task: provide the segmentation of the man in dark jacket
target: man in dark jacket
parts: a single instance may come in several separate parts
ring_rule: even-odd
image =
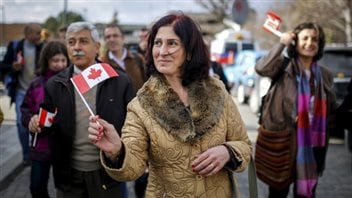
[[[85,22],[77,22],[72,24],[68,27],[66,38],[69,56],[73,64],[63,71],[49,80],[45,87],[45,96],[42,106],[52,112],[57,108],[57,114],[54,119],[53,125],[48,129],[53,132],[52,139],[53,167],[54,179],[57,192],[58,198],[63,198],[70,197],[81,198],[85,197],[92,198],[108,198],[127,197],[127,191],[126,184],[118,182],[110,178],[101,167],[99,157],[99,149],[88,140],[88,125],[90,113],[72,84],[70,78],[79,73],[91,65],[96,64],[96,57],[100,48],[98,31],[91,23]],[[120,131],[125,120],[127,104],[133,98],[133,89],[129,78],[126,74],[119,72],[119,76],[107,79],[83,94],[83,96],[94,113],[107,120],[115,126]],[[38,116],[32,118],[29,126],[31,131],[36,132],[42,131],[38,126]]]
[[[114,23],[111,23],[106,26],[104,30],[104,39],[107,47],[107,51],[103,57],[101,57],[101,60],[108,63],[122,72],[126,73],[130,77],[133,84],[134,94],[141,88],[147,79],[144,69],[145,66],[144,55],[138,52],[134,52],[124,47],[124,35],[121,27]],[[147,180],[148,174],[146,170],[146,173],[135,181],[135,191],[137,198],[144,197],[144,193],[147,185]]]
[[[117,24],[113,23],[107,25],[104,30],[104,39],[108,50],[100,59],[104,62],[108,63],[112,66],[125,73],[131,78],[133,84],[134,92],[135,93],[140,89],[147,79],[144,69],[145,62],[143,56],[138,53],[134,53],[124,47],[124,36],[122,30]]]
[[[5,85],[9,96],[11,100],[11,104],[15,102],[16,118],[16,123],[18,131],[18,134],[22,148],[23,162],[26,166],[28,164],[29,156],[29,136],[28,129],[22,125],[21,118],[21,114],[20,107],[22,103],[27,89],[30,83],[35,77],[36,70],[38,69],[38,62],[40,53],[42,46],[40,34],[42,28],[39,24],[35,23],[28,23],[24,29],[24,39],[18,41],[14,41],[10,42],[8,46],[7,51],[1,64],[1,71],[8,74],[5,78]]]

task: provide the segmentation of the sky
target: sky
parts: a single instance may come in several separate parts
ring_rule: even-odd
[[[80,14],[88,21],[95,23],[100,22],[105,23],[111,21],[114,11],[118,11],[118,19],[121,24],[148,24],[162,16],[171,10],[181,10],[185,12],[202,12],[206,11],[192,0],[67,0],[67,10],[76,12]],[[35,22],[43,23],[48,17],[52,16],[56,17],[60,12],[64,10],[64,0],[0,0],[0,23],[12,23]],[[268,7],[273,0],[249,0],[250,7],[257,9],[263,7]]]

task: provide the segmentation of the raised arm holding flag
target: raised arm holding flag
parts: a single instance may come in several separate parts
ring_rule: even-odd
[[[282,32],[279,31],[279,28],[281,23],[281,19],[278,15],[273,12],[268,12],[267,15],[267,17],[263,25],[263,28],[268,31],[281,38]]]

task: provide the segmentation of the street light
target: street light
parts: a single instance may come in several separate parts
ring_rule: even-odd
[[[64,8],[63,19],[63,23],[66,27],[67,23],[67,0],[64,0]]]
[[[4,3],[5,2],[1,1],[1,5],[0,6],[1,6],[2,18],[1,22],[2,26],[2,33],[0,45],[5,45],[6,40],[5,39],[5,35],[6,37],[5,32],[5,8]]]

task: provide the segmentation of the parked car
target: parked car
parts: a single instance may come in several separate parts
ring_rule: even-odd
[[[342,101],[346,94],[347,87],[350,80],[352,76],[352,46],[327,46],[324,50],[324,54],[321,60],[319,60],[319,63],[323,65],[328,67],[330,71],[334,74],[334,80],[335,92],[337,97],[337,101],[340,105]]]
[[[352,76],[352,46],[327,46],[324,51],[324,55],[319,62],[321,64],[327,66],[334,75],[334,80],[335,92],[337,100],[338,105],[340,105],[344,98],[347,93],[347,88],[349,83]],[[337,138],[343,139],[345,135],[344,129],[339,126],[335,126],[335,128],[331,131],[330,135]],[[349,132],[345,134],[350,135]]]
[[[334,81],[335,91],[337,98],[338,105],[339,103],[340,105],[346,93],[347,87],[349,81],[352,76],[352,46],[330,46],[325,46],[324,53],[322,59],[320,59],[318,63],[325,66],[329,68],[329,70],[333,73],[334,77]],[[254,113],[258,113],[261,105],[261,99],[266,93],[270,85],[270,79],[266,77],[262,77],[257,74],[256,73],[254,81],[254,86],[249,99],[249,104],[250,108]]]
[[[255,71],[254,67],[257,60],[261,57],[263,53],[261,52],[250,50],[239,51],[235,59],[235,64],[229,65],[224,68],[224,72],[229,82],[233,84],[233,86],[231,90],[231,94],[236,97],[239,103],[247,103],[249,97],[253,89],[254,85],[255,75]]]

